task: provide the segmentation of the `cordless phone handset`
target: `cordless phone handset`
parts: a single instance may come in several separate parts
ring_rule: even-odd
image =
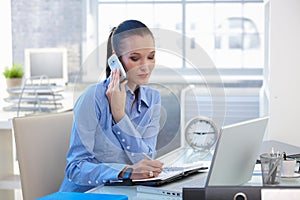
[[[126,78],[126,73],[119,59],[116,54],[112,54],[109,58],[108,60],[108,64],[112,72],[115,69],[119,69],[120,71],[120,82],[124,81]]]

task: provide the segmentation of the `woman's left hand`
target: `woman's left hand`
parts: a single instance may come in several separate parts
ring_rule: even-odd
[[[106,92],[106,95],[108,99],[113,118],[116,123],[120,121],[125,115],[125,107],[126,95],[125,86],[127,82],[126,80],[120,84],[120,70],[113,70],[111,75],[111,79]]]

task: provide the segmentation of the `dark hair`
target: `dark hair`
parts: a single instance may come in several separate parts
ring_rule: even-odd
[[[152,38],[154,38],[153,35],[151,31],[146,25],[141,22],[137,20],[127,20],[112,29],[108,39],[107,48],[107,59],[111,56],[113,51],[115,51],[116,55],[120,58],[122,56],[121,47],[121,43],[123,39],[133,35],[138,35],[142,36],[147,35],[151,35]],[[106,63],[106,77],[109,77],[111,72],[107,62]]]

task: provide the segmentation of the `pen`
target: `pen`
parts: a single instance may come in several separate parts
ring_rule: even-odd
[[[152,160],[152,158],[147,155],[147,154],[143,152],[142,155],[148,160]],[[162,170],[163,171],[165,171],[164,167]]]
[[[143,152],[142,155],[148,160],[152,160],[152,158],[147,155],[147,154]],[[165,173],[166,169],[165,167],[161,169],[163,170],[161,171],[164,171]]]
[[[147,154],[143,152],[142,154],[146,159],[151,160],[153,159],[147,155]]]

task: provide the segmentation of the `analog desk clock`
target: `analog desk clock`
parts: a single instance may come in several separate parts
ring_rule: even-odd
[[[216,142],[218,138],[218,129],[215,123],[209,118],[202,116],[199,116],[192,118],[187,124],[185,128],[185,137],[186,141],[190,147],[191,146],[194,150],[206,151],[210,150],[214,145]]]

